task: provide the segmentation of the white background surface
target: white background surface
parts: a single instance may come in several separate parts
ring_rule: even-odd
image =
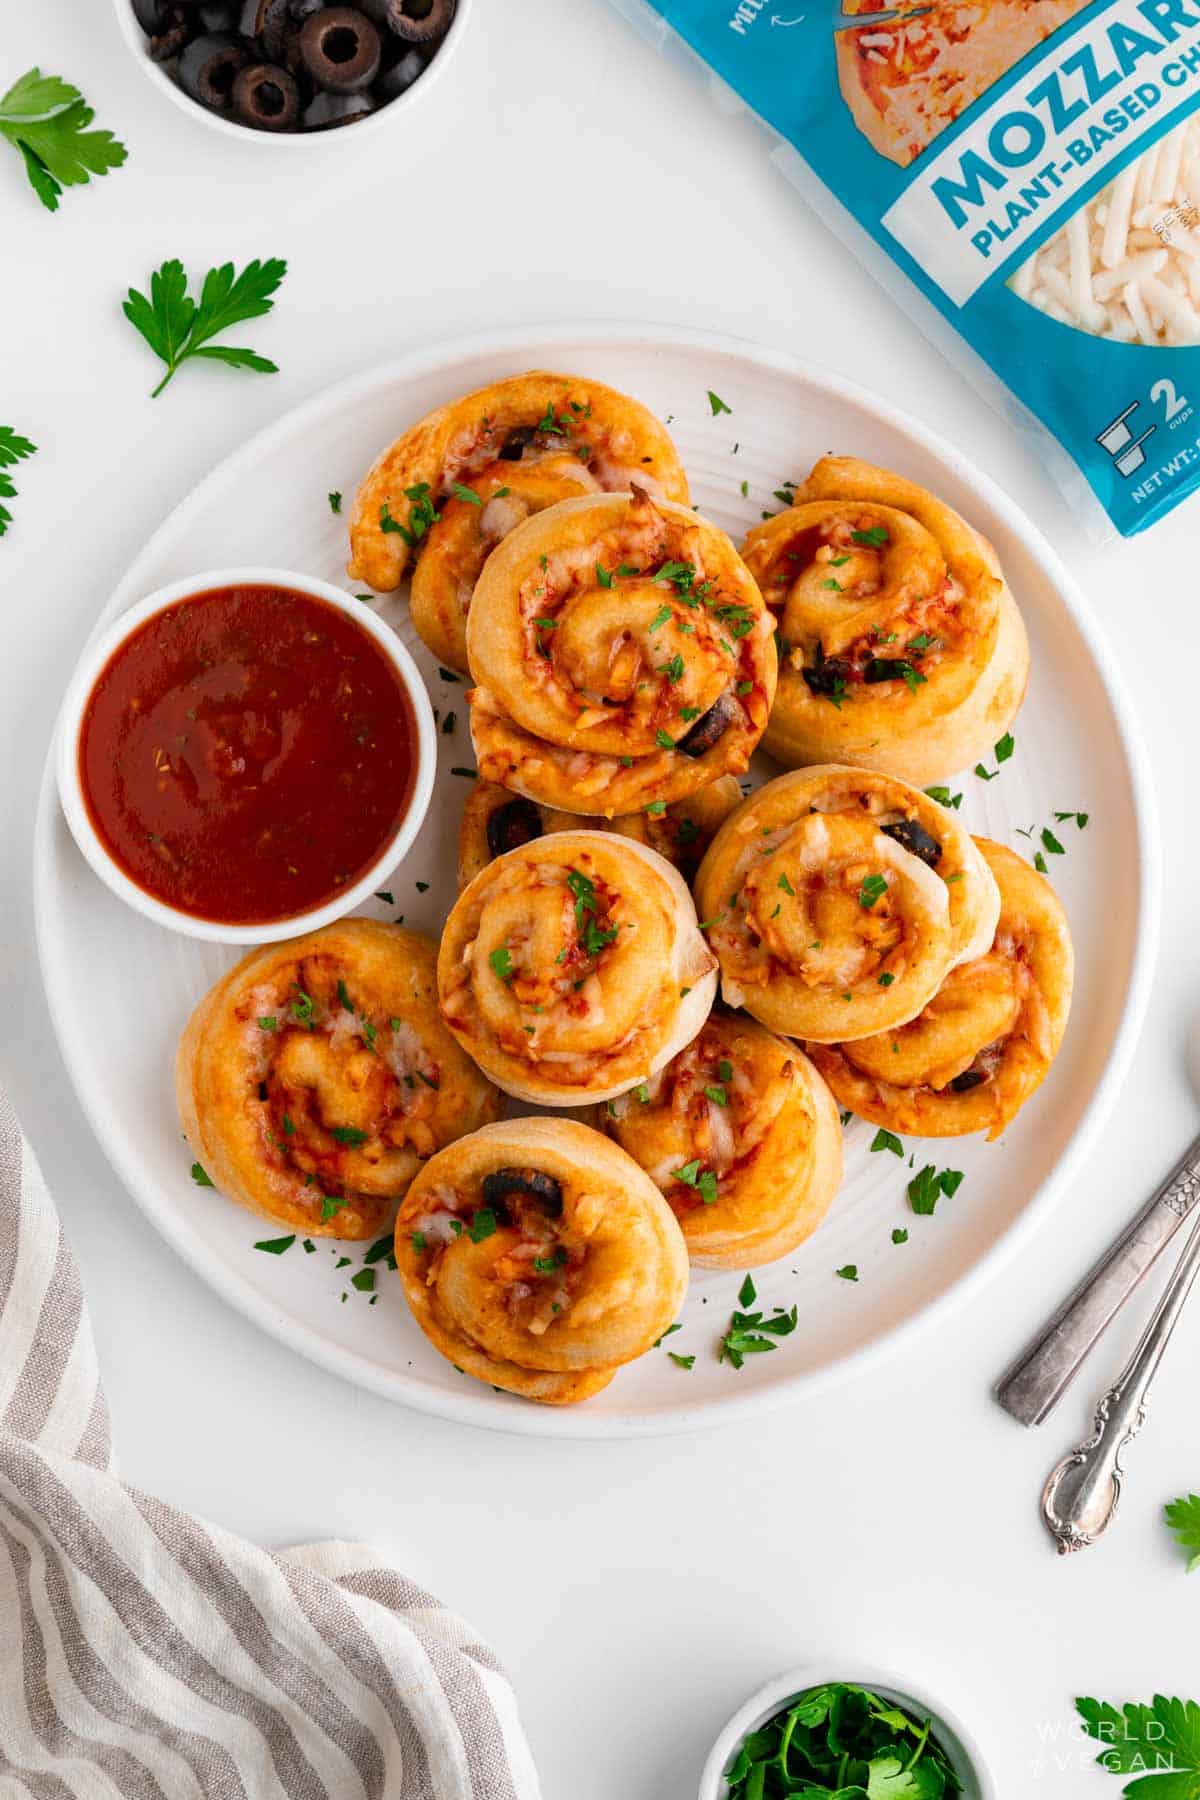
[[[3,828],[0,1066],[42,1159],[84,1269],[126,1477],[270,1544],[324,1535],[368,1538],[473,1619],[513,1669],[549,1800],[690,1800],[708,1742],[744,1693],[781,1667],[829,1649],[907,1668],[964,1712],[990,1750],[1003,1799],[1118,1794],[1068,1729],[1075,1694],[1147,1699],[1155,1689],[1200,1695],[1195,1643],[1200,1597],[1160,1521],[1162,1502],[1200,1484],[1200,1416],[1193,1402],[1200,1306],[1181,1324],[1131,1465],[1123,1518],[1104,1546],[1056,1563],[1035,1511],[1045,1469],[1077,1437],[1125,1345],[1108,1344],[1050,1425],[1025,1434],[988,1400],[989,1381],[1197,1127],[1186,1055],[1200,993],[1191,743],[1199,500],[1140,541],[1094,550],[1015,437],[940,360],[772,171],[748,121],[717,122],[697,84],[655,59],[601,0],[483,0],[451,76],[392,134],[297,159],[221,141],[151,93],[98,0],[45,0],[5,10],[1,86],[34,62],[76,81],[132,151],[128,166],[44,214],[8,151],[0,157],[2,417],[38,442],[0,556],[5,681],[0,733]],[[40,997],[29,902],[29,846],[36,789],[59,689],[106,594],[154,524],[215,461],[287,406],[402,346],[481,326],[566,317],[640,317],[728,330],[799,351],[863,382],[958,442],[1042,524],[1088,589],[1140,705],[1162,808],[1167,872],[1163,949],[1144,1045],[1105,1141],[1040,1238],[971,1305],[870,1379],[791,1410],[692,1439],[593,1445],[509,1439],[417,1418],[323,1375],[227,1311],[164,1247],[119,1189],[68,1091]],[[191,367],[151,404],[156,364],[119,314],[124,289],[172,254],[193,269],[275,253],[292,264],[275,315],[244,333],[284,371],[269,379]]]

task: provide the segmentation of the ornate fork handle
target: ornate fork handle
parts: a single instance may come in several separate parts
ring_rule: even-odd
[[[1190,1230],[1182,1256],[1128,1364],[1097,1406],[1092,1436],[1054,1466],[1042,1492],[1042,1517],[1062,1554],[1092,1545],[1110,1525],[1119,1506],[1124,1476],[1122,1454],[1144,1424],[1149,1389],[1184,1304],[1200,1269],[1200,1223],[1199,1219]]]

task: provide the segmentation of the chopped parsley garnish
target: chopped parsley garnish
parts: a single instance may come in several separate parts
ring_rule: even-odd
[[[1048,874],[1048,866],[1041,851],[1040,850],[1035,853],[1034,860],[1034,866],[1037,871],[1043,875]]]
[[[449,735],[453,734],[456,726],[456,714],[454,710],[449,710],[445,716],[441,725],[441,730],[443,735]]]
[[[653,633],[672,618],[672,608],[668,605],[664,605],[658,611],[648,627],[649,633]]]
[[[842,584],[835,577],[829,577],[820,582],[821,589],[843,592]]]
[[[191,1178],[198,1186],[211,1188],[215,1185],[201,1164],[197,1161],[192,1163],[190,1171]]]
[[[645,810],[648,815],[657,817],[664,815],[666,808],[666,802],[660,799],[650,803],[646,806]]]
[[[994,753],[998,763],[1002,763],[1010,759],[1014,751],[1014,739],[1011,733],[1006,733],[994,746]]]
[[[440,1084],[421,1069],[417,1067],[414,1071],[416,1079],[432,1090],[436,1092],[440,1091]]]
[[[656,730],[655,739],[656,745],[660,748],[672,751],[675,747],[675,742],[665,730],[660,727]]]
[[[696,1360],[694,1354],[683,1354],[667,1351],[668,1357],[676,1366],[688,1371],[692,1370]]]
[[[776,886],[788,895],[794,897],[795,891],[786,872],[782,872],[778,878]]]
[[[614,578],[612,572],[604,569],[598,561],[594,566],[597,581],[602,589],[612,589]]]
[[[328,494],[328,501],[332,514],[340,514],[342,503],[342,494],[338,491],[333,491]]]
[[[410,1238],[410,1242],[414,1250],[421,1252],[425,1250],[427,1246],[427,1242],[425,1234],[418,1230],[412,1232]]]
[[[934,1213],[938,1199],[942,1196],[951,1197],[957,1190],[963,1179],[963,1172],[949,1169],[936,1171],[934,1165],[925,1165],[908,1184],[908,1196],[912,1210],[915,1214],[928,1216]]]
[[[654,582],[666,581],[673,585],[681,599],[690,600],[696,573],[695,566],[689,563],[667,560],[649,578]]]
[[[260,1029],[267,1033],[276,1032],[278,1020],[276,1016],[260,1016],[256,1021]]]
[[[394,894],[387,890],[381,890],[376,892],[374,897],[385,904],[390,906],[395,904]]]
[[[540,1274],[554,1273],[567,1263],[567,1252],[564,1246],[558,1246],[550,1257],[535,1257],[532,1264],[534,1271]]]
[[[358,1128],[342,1126],[332,1127],[331,1134],[338,1143],[349,1146],[357,1146],[367,1141],[369,1133]],[[285,1116],[285,1130],[289,1127]]]
[[[778,1307],[769,1319],[760,1311],[751,1312],[744,1309],[752,1305],[757,1296],[752,1278],[748,1274],[738,1294],[739,1308],[733,1312],[728,1330],[720,1342],[718,1361],[729,1361],[736,1370],[742,1367],[746,1355],[770,1352],[778,1348],[777,1339],[791,1334],[797,1328],[798,1314],[795,1305],[789,1312]]]
[[[475,1214],[470,1223],[469,1234],[471,1241],[478,1244],[495,1234],[497,1227],[497,1215],[492,1208],[483,1208]]]
[[[1055,835],[1051,832],[1049,828],[1045,826],[1040,833],[1041,842],[1044,848],[1048,853],[1061,855],[1065,853],[1064,847]]]
[[[256,1242],[253,1247],[257,1250],[274,1255],[282,1255],[296,1243],[296,1234],[291,1234],[286,1236],[269,1240],[264,1240]]]
[[[888,987],[894,983],[895,977],[891,972],[883,972],[877,978],[877,984],[883,987]]]
[[[891,1234],[891,1240],[894,1245],[898,1246],[907,1242],[909,1235],[907,1230],[903,1228],[894,1228]]]
[[[901,1158],[904,1153],[902,1141],[897,1135],[881,1127],[876,1133],[870,1147],[870,1152],[890,1151]]]
[[[364,1263],[371,1265],[387,1258],[393,1260],[392,1255],[394,1244],[392,1236],[388,1235],[375,1241],[364,1254]],[[414,1237],[420,1234],[414,1233]]]
[[[858,1275],[858,1269],[856,1264],[846,1264],[835,1271],[836,1276],[844,1280],[851,1282],[857,1282],[859,1278]]]
[[[722,1083],[728,1083],[732,1080],[733,1072],[732,1062],[727,1059],[721,1058],[718,1064],[718,1077]]]
[[[450,773],[455,776],[471,779],[477,779],[477,771],[472,768],[461,766],[451,766]]]
[[[744,696],[752,691],[754,684],[752,680],[744,680],[737,683],[735,689],[735,693],[739,696]]]
[[[1074,819],[1078,830],[1086,829],[1090,815],[1085,812],[1056,811],[1054,815],[1056,822],[1064,822]]]
[[[314,1027],[314,1018],[315,1004],[312,997],[297,986],[295,994],[291,1002],[291,1010],[296,1019],[310,1029]]]
[[[680,1168],[671,1171],[672,1178],[695,1190],[703,1203],[707,1205],[714,1204],[717,1198],[718,1178],[715,1171],[702,1168],[699,1159],[693,1159]]]
[[[707,395],[711,411],[711,416],[715,417],[721,414],[732,414],[732,408],[712,390],[708,390]]]
[[[962,793],[952,794],[948,786],[931,786],[924,790],[926,795],[945,807],[956,810],[960,809],[962,798]]]
[[[511,982],[515,973],[510,952],[508,946],[504,945],[490,952],[488,958],[489,966],[498,979],[505,983]]]
[[[642,1104],[649,1104],[650,1100],[650,1096],[648,1086],[645,1082],[637,1086],[634,1091],[636,1099]]]
[[[983,763],[979,762],[975,766],[973,771],[976,776],[985,782],[989,782],[998,776],[999,770],[988,771]]]
[[[884,876],[872,873],[864,878],[859,889],[858,898],[860,906],[865,910],[871,910],[888,891],[888,883]]]
[[[321,1196],[321,1218],[324,1223],[333,1219],[347,1204],[346,1198],[337,1196]]]
[[[459,500],[477,507],[482,507],[482,498],[475,489],[456,481],[451,484],[453,495]]]
[[[874,549],[879,549],[889,541],[889,532],[887,527],[880,525],[861,530],[855,530],[851,532],[852,541],[860,545]]]
[[[725,1085],[715,1084],[704,1086],[703,1091],[706,1097],[715,1104],[724,1107],[728,1107],[728,1093]]]
[[[355,1005],[349,994],[344,980],[339,979],[337,983],[337,997],[343,1009],[351,1013],[355,1012]]]

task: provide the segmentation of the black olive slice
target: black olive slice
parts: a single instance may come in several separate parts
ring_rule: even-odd
[[[239,10],[235,0],[205,0],[196,9],[196,16],[204,30],[210,32],[232,31],[236,27]]]
[[[172,23],[176,9],[166,0],[133,0],[133,10],[139,26],[148,37],[154,37],[166,32]]]
[[[192,27],[186,19],[180,17],[161,34],[151,37],[149,46],[151,60],[160,63],[168,62],[180,54],[192,35]]]
[[[291,19],[296,22],[302,22],[321,8],[323,0],[287,0],[288,12]]]
[[[183,51],[179,59],[178,72],[180,84],[190,96],[208,109],[219,112],[227,112],[231,109],[233,84],[237,74],[250,60],[249,52],[239,41],[226,34],[207,34],[193,40]]]
[[[921,824],[914,820],[902,819],[882,827],[882,832],[930,867],[936,867],[941,858],[942,846]]]
[[[267,58],[273,61],[282,56],[291,19],[288,0],[243,0],[240,14],[239,27],[243,37],[254,40]]]
[[[499,460],[520,461],[527,446],[532,443],[536,435],[536,427],[532,425],[522,425],[510,429],[504,439],[498,454]]]
[[[982,1084],[986,1078],[983,1072],[972,1068],[968,1068],[950,1082],[949,1086],[952,1091],[959,1093],[966,1092]]]
[[[851,671],[849,663],[839,658],[829,658],[802,670],[803,677],[811,692],[822,695],[831,695],[839,691],[838,683],[843,690],[850,679]]]
[[[389,68],[377,80],[377,93],[388,99],[397,98],[411,87],[427,66],[425,58],[417,48],[413,47],[408,50]],[[504,460],[514,460],[509,456]]]
[[[488,816],[486,828],[488,848],[492,857],[496,857],[544,835],[541,814],[536,804],[528,799],[518,797],[501,804]]]
[[[378,73],[381,57],[381,39],[377,27],[358,9],[346,6],[322,7],[305,21],[300,34],[300,52],[311,77],[318,86],[332,94],[351,94],[367,89]]]
[[[730,725],[742,716],[740,706],[731,689],[726,688],[712,707],[696,721],[685,735],[677,741],[675,748],[694,759],[702,756],[718,742]]]
[[[297,129],[300,112],[300,94],[296,82],[287,70],[277,65],[258,64],[239,72],[235,80],[233,92],[234,116],[244,123],[259,129],[273,131],[288,131]]]
[[[502,1207],[510,1195],[526,1195],[551,1216],[559,1216],[562,1211],[562,1187],[555,1178],[533,1168],[519,1168],[505,1167],[490,1173],[483,1178],[482,1193],[484,1201],[491,1207]]]
[[[453,21],[457,0],[388,0],[387,17],[390,28],[398,36],[412,43],[429,44],[443,37]]]
[[[374,111],[375,103],[368,94],[360,92],[349,94],[335,94],[320,91],[305,110],[302,117],[303,126],[308,129],[324,129],[350,124]]]

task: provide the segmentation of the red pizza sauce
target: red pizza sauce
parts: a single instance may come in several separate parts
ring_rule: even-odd
[[[366,871],[395,832],[410,803],[416,763],[416,723],[399,675],[374,638],[338,609],[314,597],[274,586],[220,588],[179,601],[143,623],[116,649],[92,690],[81,724],[78,756],[83,793],[92,824],[118,866],[142,888],[172,907],[214,922],[245,925],[293,917],[333,899]]]

